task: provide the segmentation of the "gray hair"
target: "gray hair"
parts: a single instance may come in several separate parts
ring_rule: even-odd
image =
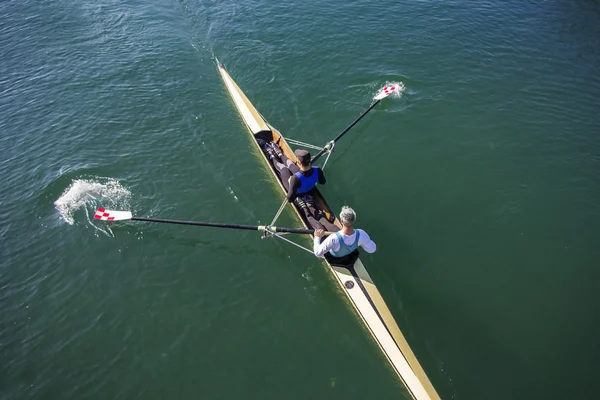
[[[343,206],[341,211],[340,214],[340,221],[343,225],[348,227],[352,227],[356,220],[356,215],[355,211],[351,208],[347,206]]]

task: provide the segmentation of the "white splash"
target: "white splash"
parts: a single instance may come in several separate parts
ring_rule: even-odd
[[[84,207],[89,220],[88,206],[93,209],[102,206],[109,207],[126,206],[132,194],[116,180],[111,178],[96,178],[94,179],[79,179],[73,180],[71,184],[54,204],[64,220],[68,223],[74,225],[74,213]]]
[[[405,85],[401,82],[386,82],[386,83],[383,88],[378,91],[374,98],[375,99],[383,98],[385,97],[389,97],[400,98],[406,89]],[[386,88],[393,88],[393,90],[390,95],[386,95],[384,92]]]
[[[387,84],[396,85],[397,85],[398,89],[390,96],[393,97],[400,98],[405,91],[406,89],[406,87],[403,82],[390,82]]]

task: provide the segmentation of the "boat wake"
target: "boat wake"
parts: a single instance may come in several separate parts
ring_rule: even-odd
[[[93,215],[96,209],[101,206],[116,209],[129,209],[129,200],[132,194],[116,180],[111,178],[105,178],[97,177],[93,179],[74,179],[71,184],[54,203],[55,207],[59,212],[63,220],[71,225],[75,224],[75,214],[81,210],[85,213],[88,223],[96,229],[101,231],[107,235],[112,237],[112,232],[100,228],[92,223]]]

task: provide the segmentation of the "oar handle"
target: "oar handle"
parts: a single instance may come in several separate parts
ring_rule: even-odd
[[[347,127],[337,136],[330,142],[335,143],[342,137],[357,123],[370,111],[382,100],[380,98],[372,103],[369,107]],[[328,146],[319,151],[311,160],[311,164],[315,162],[326,152],[331,148]]]

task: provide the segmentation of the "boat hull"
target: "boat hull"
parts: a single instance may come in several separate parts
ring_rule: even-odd
[[[393,369],[404,384],[413,398],[419,400],[435,400],[440,398],[407,342],[381,295],[359,257],[352,265],[341,266],[335,265],[324,259],[328,268],[333,275],[367,329],[389,362]],[[287,193],[275,169],[267,157],[256,139],[271,140],[278,143],[288,158],[296,161],[295,154],[281,133],[266,121],[227,72],[222,64],[218,63],[218,69],[237,110],[252,136],[252,141],[256,145],[283,192]],[[340,223],[320,192],[315,187],[313,195],[317,206],[329,220],[333,220],[335,225],[341,228]],[[296,205],[292,203],[295,212],[303,222],[307,229],[312,229],[304,214]]]

